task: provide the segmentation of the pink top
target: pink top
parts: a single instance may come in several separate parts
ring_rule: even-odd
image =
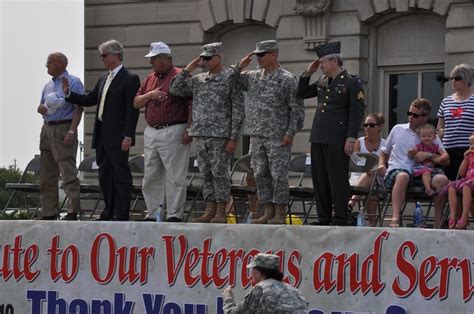
[[[418,152],[425,152],[429,153],[438,154],[439,150],[439,145],[433,143],[433,144],[429,146],[423,143],[420,143],[416,145],[416,147]]]
[[[469,165],[468,170],[466,174],[466,178],[469,179],[474,179],[474,153],[471,152],[469,156]]]

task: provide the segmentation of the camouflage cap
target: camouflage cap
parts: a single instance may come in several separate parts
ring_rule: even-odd
[[[215,55],[223,53],[224,50],[222,42],[216,42],[208,44],[202,46],[203,51],[200,55],[201,57],[206,56],[210,57]]]
[[[257,43],[256,46],[256,50],[255,50],[252,52],[253,54],[272,51],[278,51],[278,44],[276,40],[265,40],[267,41],[262,41]]]
[[[280,261],[280,257],[278,255],[270,254],[260,253],[256,255],[254,259],[251,263],[247,265],[247,268],[260,267],[268,269],[277,269],[279,270]]]
[[[327,55],[334,54],[340,54],[341,50],[341,43],[339,42],[333,42],[325,44],[315,47],[316,54],[317,54],[319,58],[321,58]]]

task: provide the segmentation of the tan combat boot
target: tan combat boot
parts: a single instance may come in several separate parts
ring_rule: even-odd
[[[269,220],[273,219],[275,215],[275,208],[273,203],[265,203],[264,208],[265,206],[265,212],[263,216],[258,219],[252,221],[251,223],[254,224],[267,224]]]
[[[227,223],[226,208],[226,203],[222,202],[220,202],[218,203],[217,204],[216,214],[215,217],[209,222],[214,223]]]
[[[200,217],[199,217],[192,219],[192,222],[203,223],[208,223],[212,220],[211,219],[215,217],[216,213],[216,209],[217,203],[215,202],[208,202],[206,203],[205,214]]]
[[[274,218],[269,221],[268,220],[268,224],[285,224],[286,210],[287,205],[285,204],[275,204],[275,214]]]

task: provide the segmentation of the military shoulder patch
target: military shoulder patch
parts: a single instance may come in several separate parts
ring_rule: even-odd
[[[357,94],[357,99],[360,100],[364,100],[364,94],[362,90]]]

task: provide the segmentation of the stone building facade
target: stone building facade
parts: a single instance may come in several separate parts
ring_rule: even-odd
[[[448,75],[453,66],[460,63],[474,64],[474,0],[448,0],[85,0],[85,88],[90,90],[104,70],[96,48],[102,42],[114,37],[125,45],[125,65],[143,79],[150,71],[148,60],[144,57],[151,41],[165,41],[172,49],[175,65],[184,66],[199,54],[201,45],[215,41],[223,41],[225,48],[225,64],[234,64],[255,47],[256,42],[268,39],[278,39],[280,46],[280,64],[298,77],[307,65],[316,57],[312,47],[328,41],[341,41],[345,67],[350,71],[358,74],[366,84],[367,112],[381,112],[385,114],[387,122],[385,134],[394,123],[406,121],[405,113],[410,101],[419,95],[431,99],[436,110],[443,96],[451,93],[450,87],[441,78]],[[304,130],[295,137],[294,152],[309,152],[309,131],[315,110],[315,100],[307,100]],[[93,110],[87,110],[85,118],[85,154],[91,154],[90,146],[93,124]],[[142,153],[145,122],[142,115],[137,130],[137,145],[131,153]]]

